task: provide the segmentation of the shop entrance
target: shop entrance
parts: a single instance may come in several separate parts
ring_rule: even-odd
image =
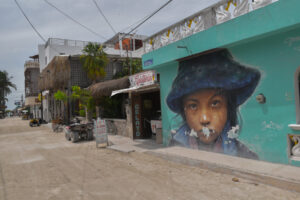
[[[133,135],[134,139],[146,139],[155,138],[155,133],[153,133],[153,129],[151,129],[151,122],[156,121],[160,121],[161,119],[161,113],[160,96],[160,92],[161,91],[157,90],[156,91],[140,93],[133,94],[132,99],[133,122]]]

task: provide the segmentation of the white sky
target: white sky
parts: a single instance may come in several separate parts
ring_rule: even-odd
[[[6,70],[9,74],[13,76],[12,82],[17,85],[17,91],[15,91],[8,97],[9,101],[7,105],[9,109],[14,109],[14,100],[20,100],[22,93],[24,96],[24,64],[26,60],[30,60],[29,57],[38,53],[37,45],[44,43],[33,30],[22,14],[13,0],[1,0],[0,9],[0,70]],[[35,27],[47,41],[48,37],[78,40],[104,42],[102,38],[96,36],[70,20],[42,0],[17,0]],[[145,17],[168,1],[166,0],[96,0],[98,4],[116,31],[120,31]],[[147,35],[149,36],[174,23],[217,2],[219,0],[174,0],[148,21],[138,28],[137,34]],[[94,31],[100,34],[108,39],[114,35],[112,31],[98,11],[92,0],[47,0],[51,3]]]

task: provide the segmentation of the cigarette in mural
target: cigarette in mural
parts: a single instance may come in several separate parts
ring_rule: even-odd
[[[206,137],[207,139],[210,135],[210,131],[207,127],[203,127],[202,130],[203,133]]]
[[[206,138],[209,138],[212,133],[215,133],[215,130],[210,129],[206,127],[204,127],[199,131],[198,132],[199,133],[203,133],[204,136],[206,136]],[[191,129],[190,133],[188,134],[189,136],[198,138],[198,134],[197,133],[194,129]]]

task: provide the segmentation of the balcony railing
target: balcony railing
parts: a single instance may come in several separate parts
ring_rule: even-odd
[[[279,0],[222,0],[217,3],[188,17],[170,26],[147,38],[144,42],[144,49],[145,53],[152,51],[187,37],[191,35],[205,30],[215,25],[220,24],[237,17],[257,9],[268,5]]]
[[[35,68],[39,68],[39,62],[37,61],[28,60],[30,61],[26,61],[24,65],[24,71],[26,71],[28,69]]]
[[[72,40],[65,39],[53,38],[49,38],[45,46],[46,48],[48,45],[52,45],[67,46],[80,47],[84,47],[89,43],[88,41]]]

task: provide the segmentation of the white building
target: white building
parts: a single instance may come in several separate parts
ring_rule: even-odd
[[[86,41],[73,40],[54,38],[49,38],[46,44],[42,44],[38,45],[39,59],[40,70],[42,71],[51,61],[55,56],[62,55],[78,55],[82,54],[83,48],[90,42]],[[147,36],[131,34],[132,35],[126,35],[123,33],[118,33],[110,39],[103,43],[105,48],[104,50],[107,54],[112,55],[120,55],[120,57],[127,57],[140,58],[144,53],[143,42],[147,37]]]
[[[86,41],[73,40],[54,38],[49,38],[45,45],[44,44],[38,45],[39,58],[40,70],[42,71],[51,61],[55,56],[62,55],[77,55],[82,54],[82,49],[89,43]]]
[[[41,74],[40,78],[44,78],[51,72],[47,69],[45,69],[53,59],[56,56],[64,55],[67,56],[77,56],[83,54],[82,51],[85,46],[90,42],[84,41],[73,40],[54,38],[49,38],[45,44],[38,45],[39,59],[39,63]],[[141,58],[144,52],[143,44],[143,40],[147,38],[147,36],[131,34],[132,35],[126,35],[123,33],[118,33],[110,39],[103,43],[104,51],[111,57],[120,57]],[[52,120],[51,114],[50,103],[51,92],[47,89],[41,90],[43,98],[42,104],[43,112],[43,119],[49,122]],[[42,73],[44,69],[45,73]],[[110,72],[106,74],[111,74]]]

